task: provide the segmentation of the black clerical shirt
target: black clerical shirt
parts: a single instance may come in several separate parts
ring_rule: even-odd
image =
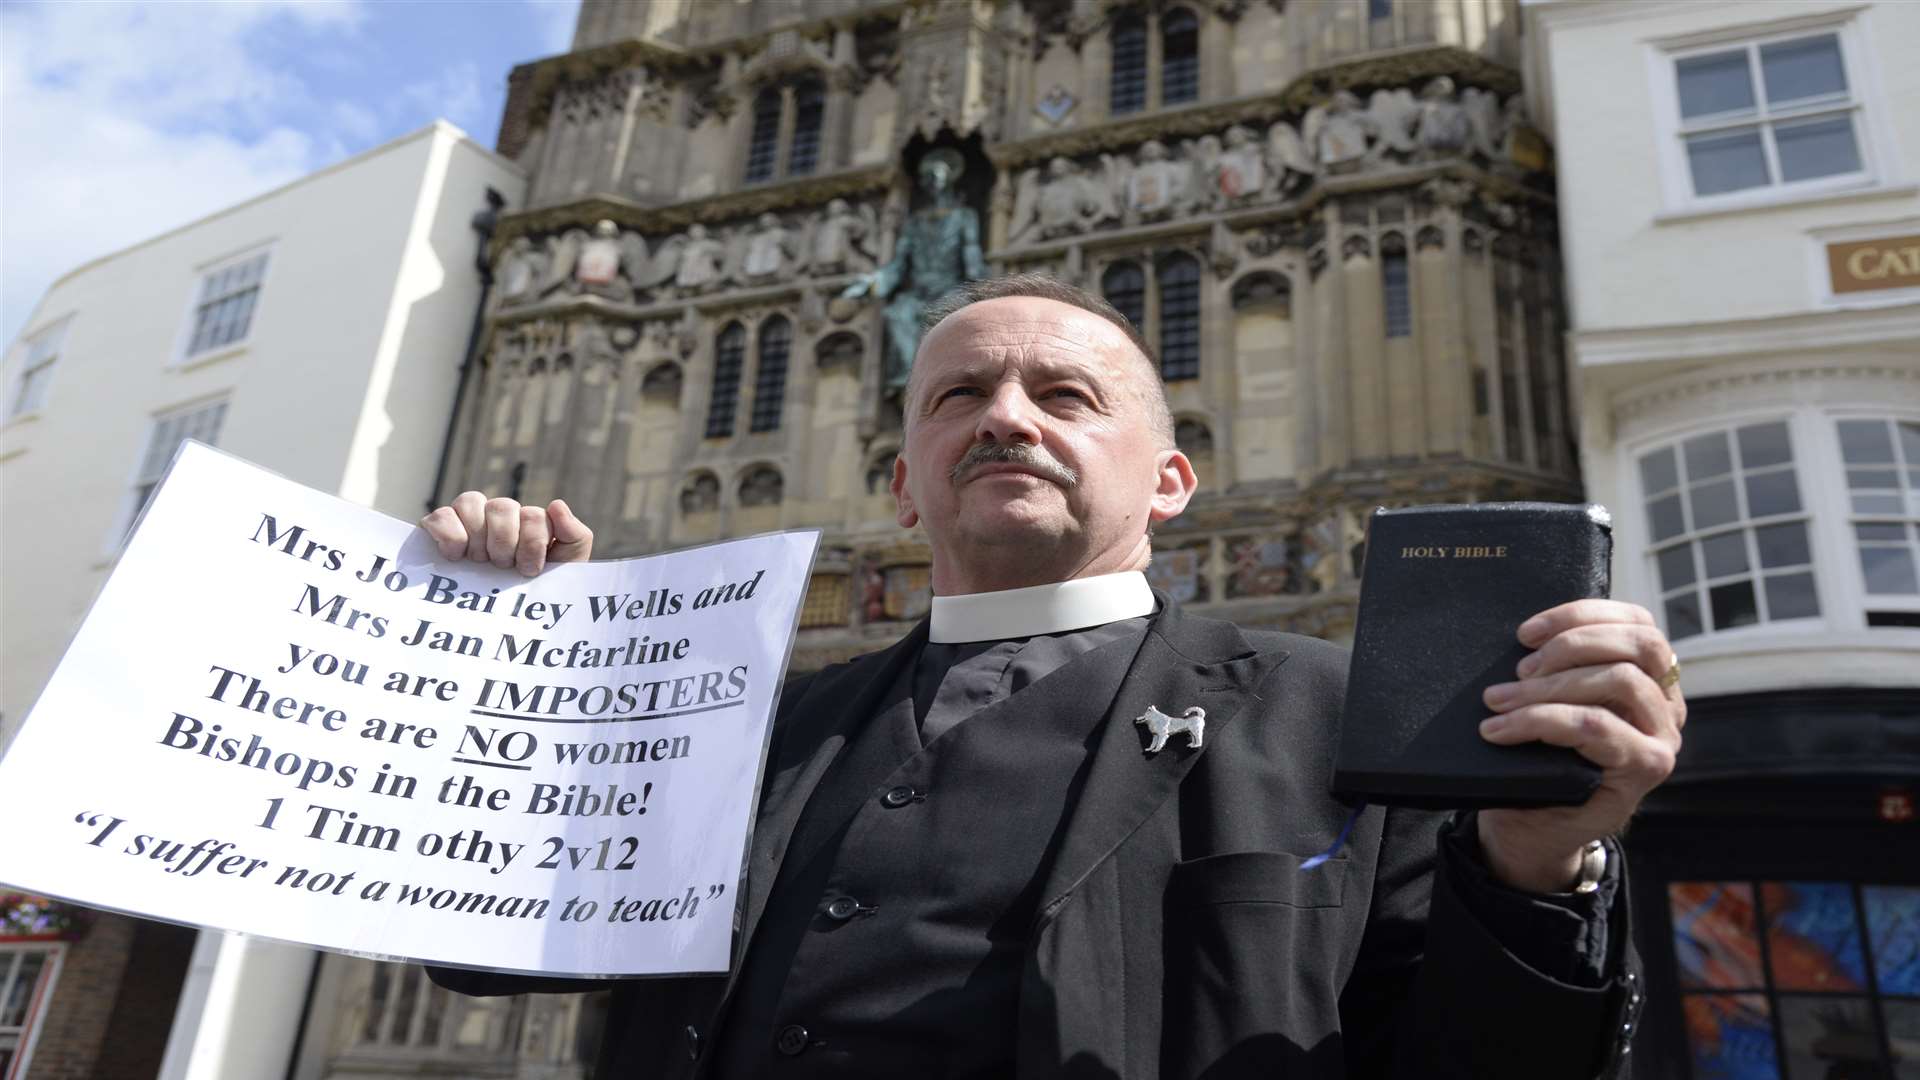
[[[784,864],[742,973],[740,994],[718,1033],[714,1076],[790,1075],[893,1076],[908,1072],[987,1076],[1011,1073],[1014,1023],[1034,883],[1044,874],[1053,838],[1071,813],[1075,778],[1085,767],[1087,742],[1117,687],[1039,690],[1051,674],[1072,682],[1074,661],[1104,647],[1133,651],[1144,636],[1150,615],[1065,632],[997,641],[924,644],[910,673],[820,786],[797,828],[793,847],[813,854]],[[1488,876],[1469,817],[1442,832],[1442,856],[1461,871],[1452,875],[1468,909],[1518,958],[1544,973],[1573,985],[1601,986],[1607,973],[1606,920],[1618,876],[1612,869],[1596,894],[1537,897],[1505,888]],[[1085,716],[1062,717],[1090,700],[1099,700]],[[1055,795],[1030,802],[1034,787]]]

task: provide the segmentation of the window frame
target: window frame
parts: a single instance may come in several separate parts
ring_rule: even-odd
[[[1917,887],[1892,875],[1863,879],[1845,874],[1669,874],[1660,886],[1666,962],[1672,965],[1671,1001],[1675,1013],[1684,1017],[1689,999],[1752,997],[1762,999],[1776,1074],[1800,1076],[1787,1065],[1791,1048],[1784,1006],[1801,1002],[1857,1002],[1873,1020],[1877,1040],[1874,1047],[1878,1064],[1888,1064],[1891,1047],[1887,1003],[1920,1004],[1920,995],[1892,990],[1882,980],[1867,903],[1867,889],[1913,890]],[[1829,989],[1787,981],[1793,970],[1774,963],[1775,936],[1794,933],[1780,922],[1792,909],[1775,912],[1767,896],[1768,886],[1844,888],[1852,913],[1851,927],[1866,983],[1858,988]],[[1752,924],[1749,930],[1758,983],[1737,985],[1688,985],[1681,959],[1680,937],[1683,932],[1675,917],[1676,889],[1689,886],[1744,887]],[[1676,1034],[1676,1048],[1683,1052],[1690,1073],[1694,1071],[1695,1046],[1683,1022]]]
[[[217,408],[222,410],[211,439],[203,439],[208,445],[217,447],[232,405],[231,391],[223,391],[217,394],[202,397],[149,414],[145,433],[135,453],[133,467],[126,483],[122,509],[109,536],[106,553],[111,556],[123,549],[138,523],[184,438],[201,438],[197,430],[177,437],[166,459],[148,482],[147,460],[152,455],[155,439],[163,423],[200,414]]]
[[[1618,440],[1614,449],[1617,498],[1630,520],[1616,531],[1616,595],[1647,606],[1664,633],[1667,626],[1645,510],[1647,495],[1639,469],[1639,457],[1664,446],[1676,446],[1700,434],[1785,419],[1794,451],[1794,475],[1808,523],[1807,534],[1819,616],[1758,623],[1717,631],[1709,629],[1673,643],[1683,660],[1742,653],[1791,641],[1821,640],[1902,647],[1920,639],[1920,629],[1890,626],[1869,627],[1866,616],[1870,602],[1855,546],[1851,510],[1836,424],[1841,419],[1875,419],[1920,422],[1920,407],[1822,400],[1771,401],[1733,405],[1714,412],[1710,421],[1678,419]]]
[[[1879,106],[1879,81],[1859,38],[1866,10],[1858,9],[1721,29],[1651,42],[1647,58],[1654,110],[1653,129],[1666,210],[1669,214],[1716,211],[1794,202],[1887,185],[1880,148],[1890,146]],[[1790,107],[1775,115],[1767,106],[1758,52],[1762,46],[1830,34],[1835,35],[1848,91],[1847,101]],[[1773,126],[1842,113],[1850,118],[1861,167],[1855,171],[1795,181],[1781,181]],[[1707,195],[1696,194],[1685,137],[1749,126],[1760,128],[1769,176],[1767,184]],[[1726,113],[1687,121],[1680,114],[1678,66],[1682,60],[1737,50],[1744,51],[1755,96],[1754,109],[1735,118]]]
[[[1857,591],[1863,628],[1878,631],[1897,629],[1893,627],[1873,627],[1865,623],[1870,610],[1920,614],[1920,594],[1885,594],[1868,592],[1854,525],[1866,518],[1868,523],[1883,523],[1897,519],[1907,523],[1909,529],[1908,550],[1916,557],[1916,569],[1920,571],[1920,550],[1915,550],[1914,530],[1920,529],[1920,513],[1856,513],[1853,508],[1852,491],[1846,472],[1850,466],[1840,445],[1838,426],[1843,421],[1873,420],[1892,425],[1896,460],[1901,456],[1898,427],[1901,423],[1920,424],[1920,408],[1887,406],[1837,408],[1826,411],[1825,416],[1833,437],[1832,467],[1826,478],[1834,488],[1842,511],[1838,514],[1844,557],[1853,570],[1849,582]],[[1902,492],[1911,507],[1920,503],[1920,493],[1906,487]],[[1920,461],[1902,463],[1898,461],[1891,467],[1897,472],[1904,467],[1920,473]]]
[[[19,1080],[26,1076],[60,976],[67,948],[66,943],[35,940],[0,940],[0,960],[12,954],[45,953],[49,959],[37,979],[39,983],[19,1031],[16,1053],[6,1070],[0,1073],[0,1080]],[[0,979],[11,974],[12,963],[0,962]],[[7,982],[0,981],[0,1002],[4,1001]]]
[[[801,71],[769,76],[757,84],[746,105],[748,116],[746,138],[739,161],[740,188],[744,189],[821,175],[834,167],[827,121],[837,91],[825,71],[809,67]],[[770,123],[764,172],[754,169],[763,118]],[[813,122],[808,137],[809,154],[804,162],[797,160],[796,152],[801,146],[803,112]],[[802,97],[808,91],[813,91],[813,103],[803,104]],[[770,109],[763,111],[762,101],[772,104]]]
[[[274,256],[277,242],[267,241],[195,267],[194,283],[188,295],[185,311],[168,367],[176,368],[192,367],[237,354],[250,347],[263,314],[268,288],[277,260]],[[237,338],[194,351],[192,347],[197,332],[200,312],[210,302],[203,298],[208,285],[215,276],[257,258],[263,261],[258,278],[251,287],[255,297],[247,310],[245,331]]]
[[[49,406],[52,383],[65,349],[65,344],[72,322],[72,316],[65,316],[22,340],[23,349],[17,371],[9,378],[4,423],[40,415]],[[38,373],[44,373],[44,380],[39,390],[37,400],[28,401],[29,382]],[[36,358],[36,351],[44,347],[45,355]]]
[[[737,431],[739,416],[739,401],[744,380],[746,359],[754,344],[744,323],[735,320],[724,325],[713,339],[713,363],[703,438],[708,440],[732,438]],[[723,380],[723,352],[729,347],[725,339],[736,329],[739,333],[739,353],[732,360],[728,378]],[[723,409],[722,402],[723,389],[726,399]]]
[[[1135,328],[1145,340],[1153,344],[1154,364],[1166,388],[1183,382],[1201,386],[1208,377],[1206,345],[1209,329],[1208,294],[1205,260],[1186,247],[1170,247],[1162,250],[1132,251],[1117,257],[1099,268],[1097,293],[1135,323]],[[1191,372],[1169,377],[1166,331],[1164,278],[1174,263],[1189,263],[1194,269],[1194,353]],[[1110,298],[1108,278],[1124,266],[1140,276],[1140,320],[1134,321],[1127,310]]]
[[[777,313],[763,321],[755,334],[753,396],[749,411],[748,434],[761,434],[779,431],[783,423],[785,399],[791,370],[791,359],[795,336],[792,321]],[[771,352],[776,344],[778,348],[777,356]],[[784,336],[784,341],[777,338],[776,331]]]

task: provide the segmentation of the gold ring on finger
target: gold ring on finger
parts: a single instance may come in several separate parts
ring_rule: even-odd
[[[1658,684],[1663,691],[1670,690],[1679,684],[1681,677],[1681,666],[1676,657],[1664,675],[1659,678]]]

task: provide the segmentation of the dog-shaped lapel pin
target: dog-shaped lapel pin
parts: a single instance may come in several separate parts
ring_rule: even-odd
[[[1145,724],[1151,736],[1151,741],[1144,751],[1149,755],[1164,749],[1170,736],[1177,733],[1187,734],[1189,749],[1199,749],[1203,745],[1205,722],[1205,710],[1199,706],[1189,707],[1177,717],[1162,712],[1150,705],[1146,712],[1135,720],[1136,724]]]

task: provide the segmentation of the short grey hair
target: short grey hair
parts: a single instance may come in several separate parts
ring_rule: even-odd
[[[1099,295],[1041,273],[1029,272],[966,282],[923,309],[920,328],[922,342],[940,322],[974,304],[1008,297],[1031,297],[1050,300],[1076,307],[1105,319],[1120,330],[1135,349],[1141,374],[1142,400],[1147,410],[1150,429],[1165,450],[1175,448],[1174,422],[1161,377],[1160,366],[1144,336],[1120,311]],[[916,363],[901,401],[903,420],[912,400],[913,387],[920,365]]]

